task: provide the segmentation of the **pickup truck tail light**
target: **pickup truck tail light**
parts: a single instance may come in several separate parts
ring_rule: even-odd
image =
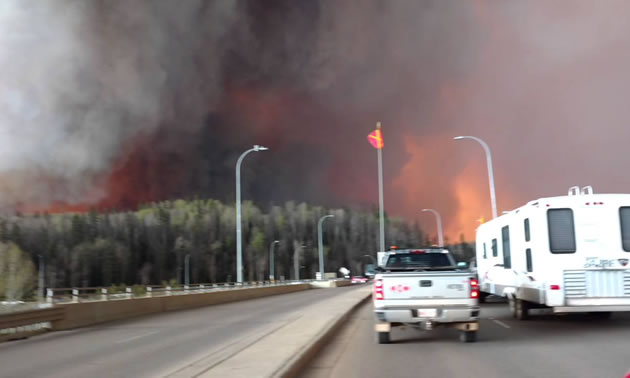
[[[378,279],[374,281],[374,283],[373,292],[375,301],[376,300],[384,300],[384,292],[383,283],[382,279]]]
[[[478,299],[479,297],[479,284],[477,280],[473,278],[471,278],[470,281],[470,298]]]

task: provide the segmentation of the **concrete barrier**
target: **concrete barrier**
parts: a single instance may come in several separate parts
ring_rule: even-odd
[[[326,281],[314,281],[310,282],[311,287],[314,288],[333,288],[347,286],[351,285],[351,281],[349,280],[330,280]]]
[[[56,306],[66,309],[64,318],[52,322],[52,330],[65,330],[94,325],[107,322],[145,315],[168,311],[188,309],[206,306],[252,299],[307,290],[312,287],[306,283],[281,286],[261,287],[237,289],[204,293],[130,299],[63,304]]]

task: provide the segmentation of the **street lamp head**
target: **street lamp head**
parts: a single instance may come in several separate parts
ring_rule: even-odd
[[[423,209],[420,211],[425,212],[427,212],[431,210],[429,209]]]
[[[256,152],[269,150],[269,148],[262,146],[258,145],[254,145],[253,148],[255,152],[256,150]]]
[[[458,136],[453,138],[455,140],[461,140],[467,138],[464,136]]]

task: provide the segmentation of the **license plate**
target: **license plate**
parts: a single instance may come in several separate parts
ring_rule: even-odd
[[[436,317],[437,315],[437,310],[435,309],[418,309],[418,317],[423,318],[427,318]]]

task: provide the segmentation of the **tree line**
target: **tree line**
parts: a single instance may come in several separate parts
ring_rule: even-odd
[[[83,214],[42,214],[0,218],[0,241],[5,244],[12,243],[21,249],[36,265],[40,255],[44,258],[46,287],[88,287],[118,284],[157,284],[172,280],[183,282],[184,262],[189,255],[191,282],[229,282],[235,280],[236,220],[234,207],[215,200],[174,200],[145,205],[136,211],[103,213],[94,211]],[[343,266],[360,275],[364,265],[370,261],[364,254],[374,255],[377,248],[378,220],[374,213],[348,209],[331,209],[288,202],[281,206],[271,206],[266,213],[251,202],[243,202],[242,214],[244,276],[247,281],[264,280],[269,276],[269,245],[275,240],[279,241],[275,248],[276,277],[294,278],[293,259],[299,254],[302,277],[313,278],[318,270],[317,223],[321,216],[331,214],[335,216],[324,223],[324,235],[326,271],[336,271]],[[400,219],[388,218],[386,222],[387,243],[402,246],[420,246],[424,235],[418,226],[409,224]]]
[[[157,285],[167,282],[184,282],[185,259],[189,259],[190,283],[234,282],[236,257],[235,208],[218,200],[165,201],[141,206],[137,211],[58,214],[17,215],[0,218],[0,272],[4,278],[0,280],[0,297],[27,296],[35,287],[40,255],[45,263],[45,287],[92,287],[118,285]],[[335,217],[324,222],[323,233],[326,272],[337,272],[340,267],[347,267],[354,274],[362,274],[366,264],[373,262],[367,255],[375,256],[378,246],[378,213],[352,209],[328,209],[303,203],[288,202],[281,206],[270,206],[266,212],[251,202],[243,202],[242,213],[244,280],[261,281],[269,278],[269,252],[272,241],[280,241],[275,246],[275,279],[295,279],[294,259],[299,258],[300,278],[314,278],[318,269],[317,224],[320,217],[330,214]],[[432,244],[417,224],[411,224],[401,219],[386,217],[386,239],[388,244],[404,248]],[[475,252],[464,240],[451,248],[459,260],[469,260]]]

